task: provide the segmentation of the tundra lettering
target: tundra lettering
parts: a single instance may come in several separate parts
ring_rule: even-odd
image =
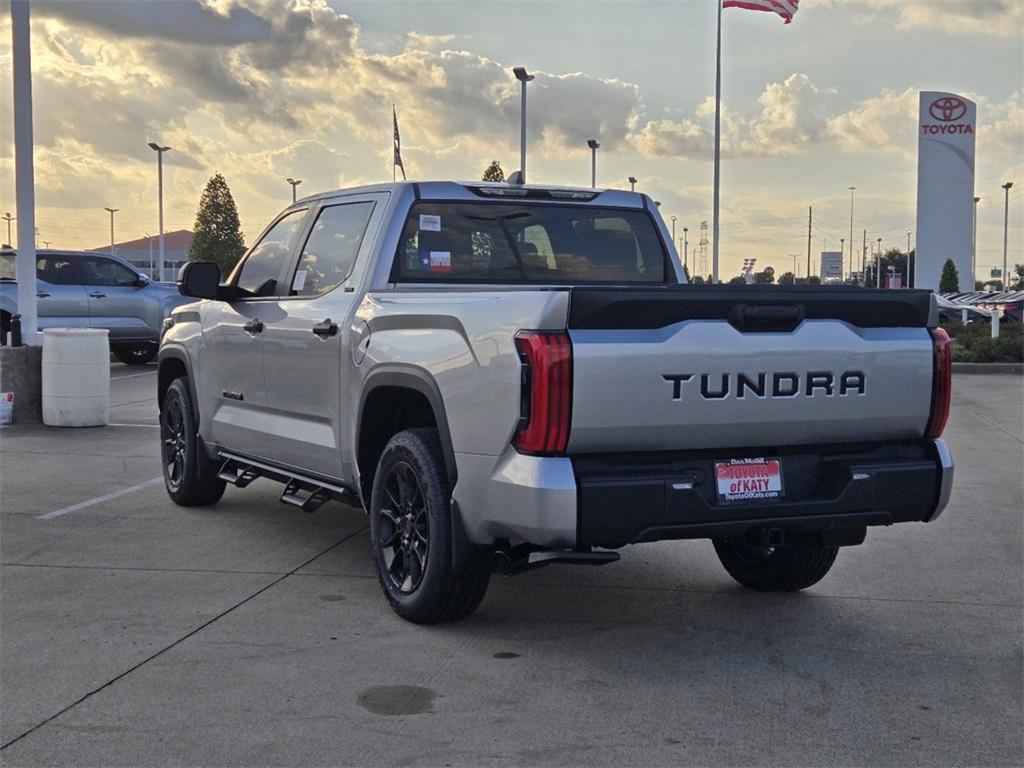
[[[709,382],[714,381],[711,374],[700,374],[700,394],[706,400],[721,400],[727,398],[731,390],[731,382],[735,381],[736,399],[745,399],[748,392],[757,398],[790,398],[799,394],[801,379],[805,382],[804,394],[811,398],[819,391],[829,398],[835,394],[835,381],[839,382],[838,395],[844,396],[854,392],[860,395],[865,395],[865,374],[861,371],[846,371],[838,376],[828,371],[807,372],[804,377],[792,372],[778,372],[771,374],[771,391],[766,394],[768,373],[760,372],[755,374],[737,373],[721,373],[717,390],[713,390]],[[672,400],[682,400],[683,384],[693,378],[694,374],[663,374],[662,378],[672,384]]]

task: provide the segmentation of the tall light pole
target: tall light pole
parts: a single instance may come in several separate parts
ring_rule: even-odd
[[[153,254],[153,250],[152,237],[148,232],[144,233],[147,241],[149,252],[150,276],[152,278],[154,274]]]
[[[6,212],[2,218],[7,222],[7,239],[5,242],[8,246],[13,245],[11,237],[11,223],[18,217],[13,217],[10,212]]]
[[[974,202],[973,215],[972,238],[972,250],[971,273],[971,279],[970,290],[974,290],[977,282],[976,269],[976,252],[977,230],[977,204],[980,202],[981,198],[977,196],[973,198]]]
[[[671,216],[672,234],[672,240],[674,244],[676,241],[676,234],[675,236],[676,228],[676,223],[677,217],[674,215]]]
[[[845,266],[845,238],[841,238],[841,263]],[[843,281],[841,277],[841,282]]]
[[[635,192],[635,186],[638,181],[637,177],[632,176],[628,176],[628,181],[630,184],[631,192]]]
[[[855,269],[854,251],[853,228],[854,202],[854,192],[856,187],[850,185],[849,190],[851,192],[850,201],[850,241],[851,245],[850,260],[850,268],[851,276]]]
[[[114,213],[120,210],[116,208],[106,207],[103,209],[110,213],[110,245],[111,255],[114,255],[114,244],[115,240],[114,235]]]
[[[294,179],[289,177],[285,180],[291,185],[292,197],[292,201],[294,205],[297,199],[297,195],[296,190],[298,185],[302,183],[302,179]]]
[[[587,141],[587,146],[591,149],[592,155],[592,188],[596,188],[596,152],[600,145],[596,139],[591,139]]]
[[[512,69],[516,78],[521,84],[521,108],[520,141],[520,170],[522,183],[526,184],[526,157],[527,151],[526,126],[527,104],[527,83],[535,79],[535,76],[528,74],[524,67],[516,67]]]
[[[1004,227],[1003,250],[1002,286],[1004,291],[1009,290],[1009,280],[1007,256],[1008,230],[1008,206],[1009,190],[1013,187],[1013,182],[1007,182],[1001,186],[1005,191],[1004,208]]]
[[[159,248],[156,280],[162,282],[164,278],[164,257],[165,253],[164,228],[163,203],[163,188],[162,157],[163,153],[172,149],[168,146],[162,146],[155,142],[149,142],[148,146],[158,153],[158,197],[159,219]]]

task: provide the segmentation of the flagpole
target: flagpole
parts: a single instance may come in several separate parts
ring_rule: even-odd
[[[720,111],[721,89],[721,28],[722,6],[721,0],[716,0],[717,10],[716,78],[715,91],[714,144],[713,212],[712,259],[712,274],[714,283],[719,283],[719,196],[720,174]]]

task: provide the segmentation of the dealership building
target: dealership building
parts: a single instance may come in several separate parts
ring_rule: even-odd
[[[159,257],[159,235],[152,235],[129,241],[114,244],[113,251],[114,255],[128,262],[139,271],[151,277],[155,276],[156,261]],[[178,230],[164,233],[164,249],[165,279],[169,281],[175,280],[179,269],[188,260],[188,252],[192,239],[192,232],[187,230]],[[112,248],[108,245],[98,248],[89,249],[96,252],[110,253]]]

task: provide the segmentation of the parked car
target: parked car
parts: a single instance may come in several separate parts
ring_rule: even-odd
[[[181,292],[201,300],[172,311],[159,354],[160,445],[167,493],[180,506],[213,505],[230,485],[242,487],[263,476],[283,484],[281,500],[310,512],[333,498],[362,504],[369,515],[372,556],[383,593],[399,615],[413,622],[451,621],[469,614],[481,603],[493,569],[509,574],[553,563],[601,565],[618,559],[618,547],[667,539],[710,538],[726,571],[741,584],[760,591],[792,591],[812,586],[828,573],[840,547],[861,544],[869,526],[936,520],[952,490],[953,459],[941,438],[950,404],[951,347],[929,290],[686,285],[680,260],[651,198],[636,192],[483,183],[421,182],[369,186],[310,197],[294,204],[273,220],[222,286],[214,263],[191,262],[182,269]]]
[[[941,321],[957,323],[964,323],[964,313],[966,312],[966,323],[984,322],[991,323],[992,312],[967,304],[958,303],[942,296],[935,296]]]
[[[154,282],[121,259],[101,253],[60,250],[38,250],[36,254],[37,304],[38,328],[65,327],[108,328],[111,351],[122,362],[132,365],[143,365],[156,357],[162,323],[172,308],[188,301],[178,293],[176,284]],[[17,287],[15,277],[15,251],[7,249],[0,251],[0,332],[5,343],[12,316],[18,312]]]

